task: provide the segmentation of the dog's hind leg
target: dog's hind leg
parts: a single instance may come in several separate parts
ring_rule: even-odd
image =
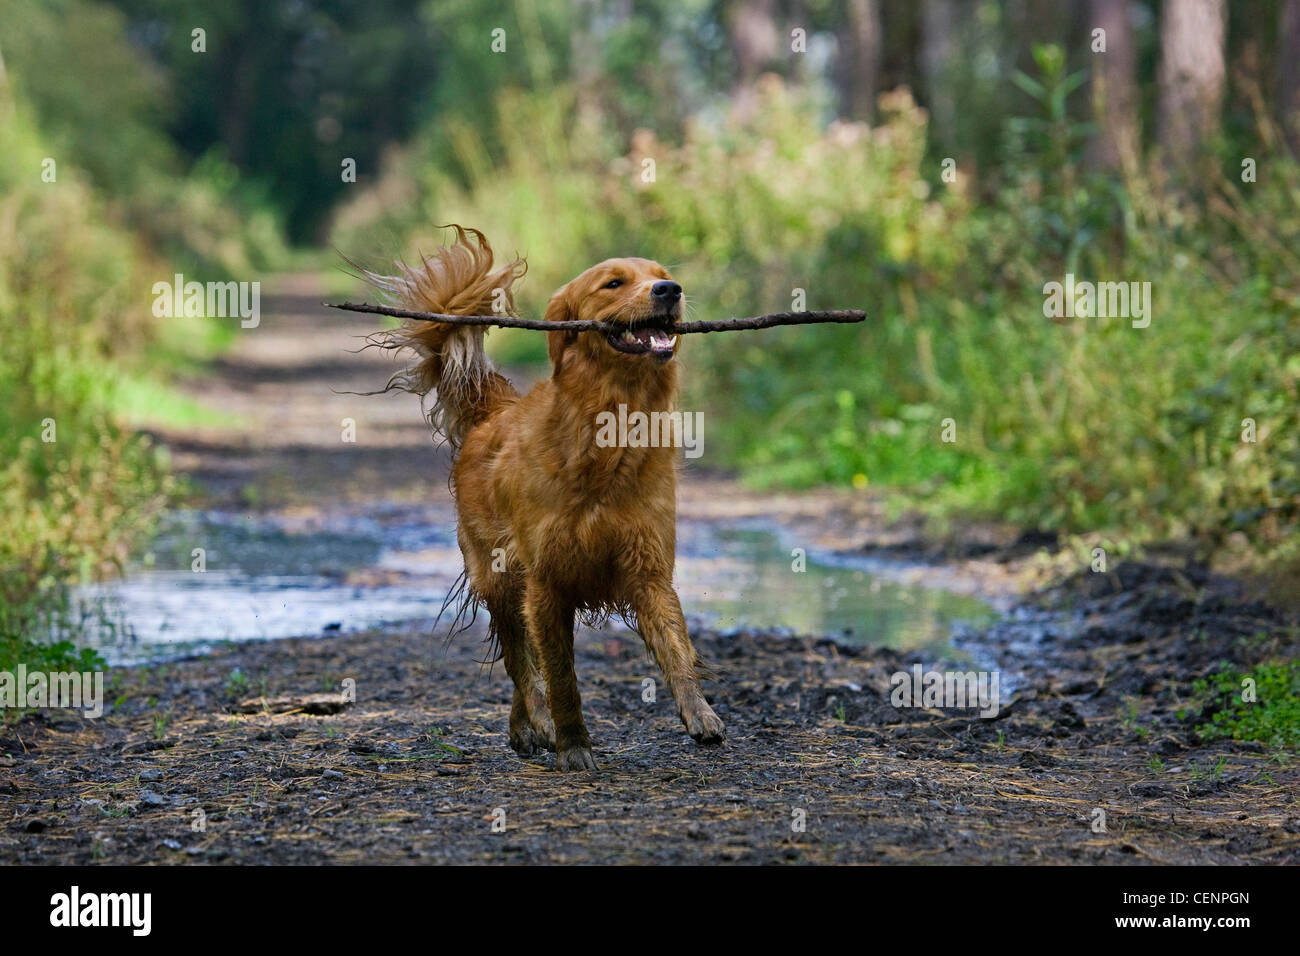
[[[704,698],[700,682],[701,661],[691,642],[678,596],[671,586],[648,586],[633,594],[632,607],[636,615],[638,628],[648,648],[665,676],[678,707],[679,714],[690,736],[698,743],[708,745],[721,743],[725,738],[723,722],[717,716]]]
[[[511,747],[521,756],[530,756],[542,749],[555,749],[555,728],[548,707],[545,687],[535,653],[529,644],[520,601],[516,592],[496,596],[488,606],[498,637],[506,669],[514,684],[509,736]]]
[[[525,591],[524,616],[530,642],[538,654],[547,685],[547,700],[555,728],[556,770],[596,769],[589,734],[582,717],[580,696],[575,673],[573,652],[575,608],[558,597],[550,589],[531,580]]]

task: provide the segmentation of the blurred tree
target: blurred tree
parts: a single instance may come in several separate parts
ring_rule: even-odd
[[[956,105],[956,79],[953,67],[957,54],[956,37],[959,27],[957,19],[963,12],[954,0],[924,0],[924,21],[921,54],[922,71],[925,82],[925,92],[931,120],[931,126],[950,135],[955,125]]]
[[[780,54],[782,47],[782,39],[775,23],[776,0],[736,0],[727,7],[726,20],[734,66],[732,89],[736,107],[743,115],[757,106],[753,87],[759,75],[767,69]]]
[[[845,17],[842,28],[837,32],[841,52],[837,64],[837,80],[840,89],[843,115],[848,119],[870,121],[874,115],[877,76],[880,68],[882,37],[881,15],[878,0],[847,0]]]
[[[124,195],[135,189],[143,170],[176,168],[175,149],[161,130],[168,95],[163,76],[132,47],[125,35],[126,20],[118,10],[82,0],[7,0],[2,18],[5,52],[16,89],[34,110],[42,129],[65,156],[90,174],[94,183],[111,194]]]
[[[268,185],[270,199],[282,209],[292,239],[321,240],[328,209],[347,187],[340,172],[344,158],[356,160],[359,178],[374,170],[383,147],[410,134],[422,112],[443,60],[435,32],[417,10],[403,0],[369,0],[364,5],[338,0],[116,0],[129,20],[130,34],[167,72],[174,98],[169,127],[177,143],[194,158],[213,150],[224,154],[247,176]],[[193,31],[204,30],[201,45]]]
[[[678,141],[688,118],[726,89],[732,71],[727,36],[722,30],[718,14],[707,0],[622,0],[588,0],[576,10],[571,30],[572,74],[579,91],[579,103],[590,114],[593,108],[611,120],[622,135],[629,136],[638,128],[652,128],[659,139]]]
[[[1090,0],[1091,23],[1089,29],[1090,50],[1092,54],[1093,104],[1098,131],[1090,150],[1090,159],[1096,164],[1112,169],[1119,168],[1124,160],[1137,158],[1140,145],[1137,80],[1137,50],[1130,14],[1129,0]],[[1092,30],[1104,30],[1105,52],[1092,50]]]
[[[1225,82],[1225,54],[1226,12],[1223,0],[1167,0],[1162,11],[1159,78],[1160,92],[1158,120],[1158,140],[1167,157],[1177,165],[1186,165],[1193,159],[1204,141],[1218,129]]]
[[[5,64],[2,47],[0,50],[0,120],[8,117],[13,108],[12,93]]]
[[[1277,90],[1278,114],[1288,142],[1293,151],[1300,155],[1300,0],[1283,0],[1279,13],[1277,71]]]
[[[921,3],[909,4],[879,4],[881,32],[880,53],[875,74],[875,87],[877,100],[880,93],[906,86],[918,101],[925,105],[928,97],[928,84],[925,79],[922,62],[925,11]]]

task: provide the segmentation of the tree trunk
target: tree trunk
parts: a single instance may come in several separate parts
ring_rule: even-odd
[[[727,19],[728,34],[737,72],[732,94],[734,115],[743,119],[753,114],[757,107],[756,79],[779,54],[780,38],[774,21],[775,11],[775,0],[739,0],[730,6]]]
[[[744,0],[732,5],[728,21],[730,42],[737,69],[737,86],[741,88],[751,87],[764,68],[778,55],[780,41],[774,20],[775,12],[774,0]]]
[[[1224,0],[1166,0],[1161,27],[1161,60],[1159,70],[1159,96],[1158,139],[1168,158],[1178,165],[1186,165],[1194,159],[1205,139],[1216,131],[1224,92],[1226,13]]]
[[[1300,0],[1284,0],[1280,9],[1278,33],[1278,83],[1277,98],[1279,117],[1285,137],[1293,152],[1300,153]]]
[[[882,33],[878,0],[848,0],[846,22],[838,37],[840,46],[838,73],[843,115],[849,119],[870,121],[874,115],[877,75],[880,68]]]
[[[1090,158],[1097,165],[1110,169],[1117,169],[1138,155],[1140,144],[1136,74],[1136,48],[1130,18],[1129,0],[1090,0],[1089,48],[1092,59],[1093,109],[1099,131],[1090,148]],[[1092,30],[1105,30],[1105,52],[1096,52],[1093,48]]]
[[[930,116],[930,129],[940,131],[943,138],[952,138],[956,115],[954,63],[956,54],[956,20],[958,13],[954,0],[925,0],[921,57],[921,67],[925,85],[925,97]]]

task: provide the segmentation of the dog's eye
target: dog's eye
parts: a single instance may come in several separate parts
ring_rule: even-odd
[[[620,279],[614,279],[604,285],[604,289],[614,289],[619,287],[624,284],[624,280]]]

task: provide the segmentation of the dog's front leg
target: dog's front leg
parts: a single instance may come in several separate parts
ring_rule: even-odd
[[[723,723],[704,699],[699,677],[700,659],[690,640],[686,624],[677,594],[670,585],[645,587],[635,595],[632,602],[639,629],[644,641],[664,674],[678,707],[679,714],[689,734],[697,743],[709,745],[722,743],[725,738]]]
[[[589,734],[582,717],[580,696],[575,675],[573,650],[575,608],[559,599],[549,588],[530,579],[526,588],[524,610],[528,636],[540,660],[547,687],[547,701],[555,727],[556,770],[596,769]]]

